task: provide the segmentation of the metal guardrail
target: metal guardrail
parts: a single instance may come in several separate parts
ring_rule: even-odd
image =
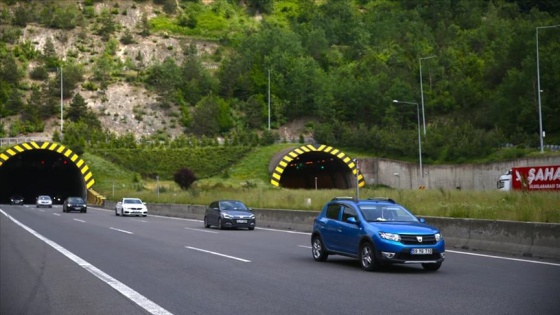
[[[52,140],[46,137],[15,137],[13,138],[0,138],[0,147],[5,146],[9,146],[32,141],[39,142],[50,141]]]

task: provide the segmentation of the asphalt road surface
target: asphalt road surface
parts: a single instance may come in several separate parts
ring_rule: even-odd
[[[560,261],[544,261],[449,250],[442,268],[436,272],[427,272],[417,265],[392,266],[378,272],[364,272],[356,260],[331,255],[326,263],[315,262],[311,257],[310,234],[258,228],[253,231],[205,229],[201,221],[152,216],[144,217],[118,217],[111,211],[90,207],[87,213],[63,213],[61,206],[39,209],[32,205],[20,206],[0,205],[0,314],[275,314],[557,314],[560,307]]]

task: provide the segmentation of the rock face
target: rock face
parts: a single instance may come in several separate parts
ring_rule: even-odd
[[[73,91],[72,95],[79,93],[84,97],[88,107],[96,113],[104,128],[118,135],[131,132],[138,138],[160,132],[173,137],[180,135],[183,129],[176,118],[178,109],[174,108],[164,110],[157,105],[157,95],[140,85],[134,85],[121,78],[113,81],[107,88],[92,91],[79,86]],[[169,57],[174,59],[179,65],[185,56],[183,50],[190,45],[195,45],[199,55],[212,55],[219,46],[213,42],[180,37],[172,37],[165,34],[154,33],[144,37],[140,35],[139,25],[144,14],[149,18],[155,17],[154,8],[148,3],[141,5],[132,1],[119,1],[119,14],[112,15],[114,22],[119,25],[118,30],[112,37],[119,42],[113,58],[125,64],[129,63],[140,69],[162,61]],[[32,44],[38,52],[42,53],[48,40],[52,40],[57,56],[63,60],[75,59],[77,63],[83,65],[85,70],[84,82],[88,82],[97,58],[103,54],[107,43],[94,32],[95,25],[87,25],[70,30],[61,30],[45,28],[30,23],[23,30],[19,43],[27,42]],[[52,117],[46,123],[43,133],[28,134],[24,137],[51,138],[55,130],[60,130],[60,117]],[[97,15],[104,9],[112,10],[108,3],[96,3],[95,8]],[[118,40],[126,33],[132,35],[132,43],[126,45]],[[4,122],[7,130],[18,117],[8,117]],[[65,99],[63,103],[66,108],[70,105],[71,99]],[[37,64],[29,63],[27,72],[31,71]],[[210,69],[218,66],[208,64]]]

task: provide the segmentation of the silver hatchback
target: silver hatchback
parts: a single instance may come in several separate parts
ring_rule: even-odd
[[[40,195],[39,197],[38,195],[36,202],[36,206],[37,208],[41,207],[45,207],[52,208],[52,200],[50,196],[46,195]]]

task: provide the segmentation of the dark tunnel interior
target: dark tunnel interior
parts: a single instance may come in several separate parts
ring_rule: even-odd
[[[9,203],[11,195],[20,195],[24,197],[25,204],[35,204],[37,195],[49,195],[53,199],[53,203],[61,203],[69,196],[79,196],[86,199],[86,185],[83,177],[78,167],[70,159],[59,153],[48,150],[32,150],[19,153],[8,160],[0,166],[0,203]]]
[[[323,152],[310,152],[299,155],[285,167],[279,183],[281,187],[295,189],[348,189],[357,186],[356,178],[346,163],[330,154]]]

